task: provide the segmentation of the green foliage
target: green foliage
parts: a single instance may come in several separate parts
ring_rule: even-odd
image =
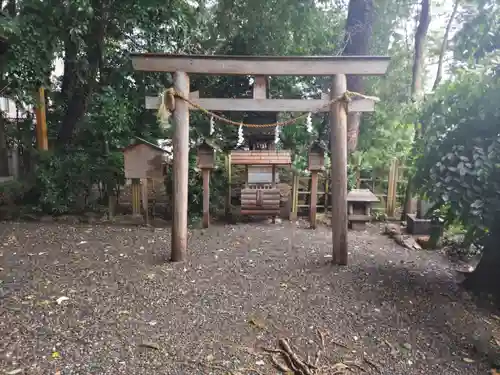
[[[100,198],[102,199],[107,185],[114,186],[124,183],[123,168],[123,159],[121,153],[111,153],[106,156],[92,156],[87,152],[79,150],[63,155],[50,152],[40,154],[33,184],[29,195],[33,200],[36,209],[43,212],[54,214],[60,214],[70,212],[79,212],[96,207]]]
[[[477,7],[469,7],[469,12],[465,14],[462,27],[456,34],[454,38],[454,42],[456,46],[454,50],[455,57],[460,66],[463,62],[467,63],[471,60],[477,62],[484,58],[488,54],[500,49],[500,7],[498,1],[492,0],[475,0]]]
[[[8,181],[0,183],[0,206],[7,206],[21,203],[27,191],[27,185],[20,181],[14,180],[10,180],[12,181]]]
[[[427,104],[422,114],[422,121],[428,128],[425,139],[424,154],[418,161],[418,183],[422,192],[443,211],[443,216],[448,224],[458,222],[464,225],[468,231],[467,239],[471,241],[487,233],[497,218],[500,207],[500,138],[498,132],[500,121],[500,111],[498,104],[500,97],[500,81],[498,75],[489,69],[463,70],[453,81],[442,87]]]

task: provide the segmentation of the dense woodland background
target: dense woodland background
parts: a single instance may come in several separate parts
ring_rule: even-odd
[[[392,59],[387,76],[362,79],[349,76],[348,89],[381,97],[374,114],[352,114],[349,118],[350,176],[361,170],[387,169],[394,157],[405,164],[408,172],[407,198],[418,195],[437,203],[433,214],[440,216],[448,226],[460,226],[465,232],[464,243],[485,246],[486,262],[482,262],[470,282],[488,290],[496,290],[498,282],[483,276],[483,267],[493,271],[500,266],[500,253],[494,245],[500,224],[500,123],[500,81],[499,77],[500,45],[500,5],[494,0],[407,0],[212,0],[45,0],[3,0],[0,34],[7,51],[1,58],[0,95],[15,101],[22,116],[12,119],[2,112],[0,128],[0,175],[8,176],[7,150],[17,146],[21,155],[22,174],[17,181],[1,184],[3,204],[13,204],[51,214],[95,209],[124,180],[121,151],[135,135],[153,141],[170,138],[171,129],[159,125],[155,113],[144,109],[144,95],[155,95],[171,85],[170,74],[146,74],[132,71],[129,52],[158,52],[199,54],[326,55],[358,54],[389,55]],[[312,132],[307,132],[304,122],[286,127],[280,132],[280,147],[294,150],[294,169],[305,171],[305,151],[314,140],[329,143],[328,119],[322,115],[313,117]],[[192,79],[192,88],[209,97],[244,97],[251,92],[250,77],[197,77]],[[302,98],[317,95],[329,85],[326,78],[272,77],[270,97]],[[40,152],[36,149],[33,108],[37,89],[41,85],[46,88],[49,152]],[[217,124],[212,139],[224,150],[235,148],[238,137],[238,128]],[[210,119],[191,114],[191,136],[193,143],[209,135]],[[190,209],[193,216],[201,210],[201,187],[190,189]],[[201,186],[193,149],[189,186]],[[95,184],[102,187],[101,201],[83,200]],[[217,178],[212,188],[215,192],[224,190],[225,179]],[[55,69],[59,60],[63,69]]]

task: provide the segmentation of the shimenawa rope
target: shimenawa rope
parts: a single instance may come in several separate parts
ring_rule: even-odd
[[[348,91],[329,101],[322,106],[313,111],[304,113],[300,115],[287,120],[273,123],[261,124],[249,124],[233,121],[225,117],[219,115],[202,107],[180,93],[173,88],[167,88],[160,96],[160,105],[158,111],[158,117],[163,122],[168,122],[172,112],[175,110],[175,97],[179,98],[185,101],[205,114],[224,123],[235,126],[240,126],[254,128],[261,128],[291,125],[301,119],[306,118],[311,113],[315,114],[316,113],[336,102],[343,101],[347,104],[354,98],[358,97],[359,98],[379,101],[379,98],[372,96],[368,96],[360,93]]]

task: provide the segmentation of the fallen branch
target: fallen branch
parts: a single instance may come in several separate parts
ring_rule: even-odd
[[[291,372],[291,370],[286,366],[280,363],[274,355],[271,355],[271,361],[276,368],[282,372],[286,374]]]
[[[289,354],[285,351],[281,349],[262,348],[265,352],[277,354],[277,353],[281,354],[284,358],[284,359],[288,366],[290,366],[291,370],[289,368],[289,372],[291,371],[295,373],[297,373],[299,370],[295,365]]]
[[[348,361],[343,362],[348,366],[350,367],[354,367],[359,369],[359,370],[363,372],[367,372],[367,370],[360,365],[359,365],[355,363],[356,362]]]
[[[320,338],[320,341],[321,345],[316,354],[315,363],[314,367],[315,365],[316,369],[319,364],[320,358],[323,351],[325,351],[325,342],[323,333],[318,329],[317,331]]]
[[[280,339],[279,342],[280,347],[289,355],[292,361],[293,361],[299,372],[299,374],[308,375],[313,375],[311,372],[310,368],[302,361],[300,359],[297,355],[297,354],[292,351],[289,344],[288,343],[285,339]]]
[[[350,349],[349,348],[348,346],[337,341],[333,339],[331,339],[330,342],[340,347],[342,347],[346,349]]]
[[[363,360],[372,367],[378,372],[381,373],[380,367],[374,362],[368,358],[364,356],[363,355]]]

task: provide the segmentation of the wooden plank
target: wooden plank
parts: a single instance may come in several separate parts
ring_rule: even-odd
[[[332,221],[332,237],[333,263],[340,265],[346,265],[348,252],[347,236],[348,228],[347,197],[347,114],[341,102],[332,104],[329,118],[331,138],[331,175],[332,179],[331,194],[331,207],[336,219]],[[333,98],[346,91],[346,79],[345,75],[337,75],[332,79],[331,94]]]
[[[247,204],[243,204],[241,205],[242,209],[251,210],[251,209],[264,210],[278,210],[279,208],[279,204],[271,205],[272,204],[255,205]]]
[[[319,99],[244,99],[218,98],[205,98],[193,97],[191,92],[189,98],[192,102],[209,111],[239,111],[243,112],[248,111],[257,112],[261,111],[266,112],[328,112],[329,108],[328,104],[329,100]],[[368,99],[357,99],[348,103],[348,112],[373,112],[375,107],[375,101]],[[160,98],[155,96],[146,96],[145,101],[146,109],[158,109],[160,102]],[[190,106],[190,110],[197,110],[196,107]]]
[[[231,163],[233,165],[266,165],[268,166],[273,164],[276,165],[281,165],[286,166],[291,165],[291,161],[279,159],[239,159],[235,158],[234,161],[232,158]]]
[[[253,87],[253,98],[256,99],[266,99],[267,95],[266,84],[266,77],[264,76],[256,76],[255,79]]]
[[[382,75],[386,73],[391,58],[382,56],[252,56],[182,55],[143,53],[133,53],[131,56],[133,68],[140,71],[172,72],[179,71],[190,73],[229,75],[253,75],[276,76],[289,75],[312,76],[328,76],[338,74],[365,75]]]
[[[252,210],[241,209],[240,213],[243,215],[253,215],[257,216],[266,215],[272,216],[273,215],[277,215],[279,214],[279,210],[264,210],[260,209]]]
[[[242,200],[241,205],[244,206],[248,206],[252,207],[253,206],[257,207],[264,206],[273,206],[271,207],[279,206],[280,204],[280,200],[263,200],[261,205],[258,205],[255,199],[253,200]]]
[[[189,157],[189,109],[187,103],[182,100],[176,100],[176,106],[172,116],[175,124],[173,138],[173,194],[174,204],[171,239],[171,261],[184,261],[187,256],[188,193],[188,179]],[[174,85],[176,90],[186,95],[189,93],[189,76],[185,72],[177,71],[174,75]]]

